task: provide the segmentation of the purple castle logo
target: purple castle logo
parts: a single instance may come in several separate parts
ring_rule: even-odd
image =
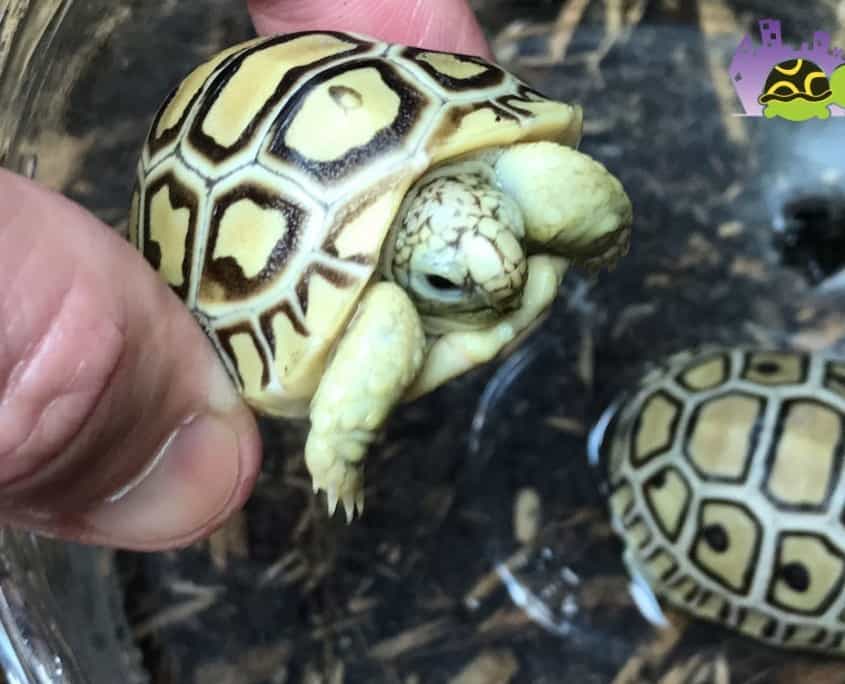
[[[778,116],[795,121],[845,115],[845,57],[842,48],[831,48],[829,34],[823,31],[815,31],[812,44],[803,43],[799,49],[782,43],[781,22],[774,19],[759,20],[760,44],[755,44],[750,34],[746,35],[739,45],[729,66],[731,79],[746,116]]]

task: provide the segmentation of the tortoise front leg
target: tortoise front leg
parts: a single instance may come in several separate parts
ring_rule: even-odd
[[[529,253],[549,253],[561,256],[592,271],[605,266],[611,267],[628,252],[632,220],[632,205],[620,182],[603,165],[577,150],[550,142],[518,144],[494,154],[494,168],[501,188],[514,199],[523,211]]]
[[[311,427],[306,444],[305,457],[315,491],[326,490],[330,515],[334,513],[338,500],[342,502],[348,521],[363,510],[363,460],[369,445],[389,414],[418,374],[423,361],[425,338],[418,314],[407,294],[398,286],[389,282],[379,282],[365,292],[358,309],[341,340],[313,398],[310,411]]]

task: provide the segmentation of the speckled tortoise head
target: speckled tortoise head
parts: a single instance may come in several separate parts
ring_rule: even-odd
[[[383,273],[405,289],[418,310],[428,333],[477,329],[489,326],[521,306],[527,278],[529,255],[544,255],[575,260],[591,268],[613,264],[627,248],[631,215],[630,204],[619,182],[594,160],[566,146],[540,141],[490,149],[439,165],[420,179],[405,196],[383,251]]]
[[[494,64],[479,58],[387,44],[347,32],[312,31],[261,38],[227,49],[193,71],[168,97],[155,119],[141,156],[130,221],[130,238],[197,317],[247,403],[271,416],[309,416],[312,421],[304,455],[315,489],[326,490],[332,512],[340,501],[350,517],[363,506],[363,461],[367,448],[392,408],[506,352],[541,319],[553,301],[570,261],[591,269],[613,264],[628,248],[632,207],[619,182],[601,165],[574,149],[581,137],[582,109],[546,98]]]

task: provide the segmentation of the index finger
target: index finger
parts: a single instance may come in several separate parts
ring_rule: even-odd
[[[323,29],[342,30],[364,34],[387,41],[437,50],[480,55],[490,59],[491,51],[473,11],[465,0],[349,0],[341,4],[334,0],[248,0],[248,7],[259,34],[284,33],[306,30]]]

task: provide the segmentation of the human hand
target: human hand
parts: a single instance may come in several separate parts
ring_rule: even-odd
[[[0,524],[29,529],[60,538],[129,549],[152,550],[183,546],[209,534],[246,501],[260,466],[260,440],[253,414],[241,401],[207,339],[187,310],[131,245],[74,202],[0,168]],[[392,41],[478,54],[489,52],[469,6],[460,0],[353,0],[339,5],[331,0],[253,0],[247,4],[259,33],[279,33],[318,27],[355,31]]]
[[[436,50],[451,51],[490,57],[491,52],[474,14],[466,0],[350,0],[340,3],[335,0],[248,0],[249,10],[259,34],[284,33],[302,30],[329,28],[359,33],[390,42],[425,47]]]

